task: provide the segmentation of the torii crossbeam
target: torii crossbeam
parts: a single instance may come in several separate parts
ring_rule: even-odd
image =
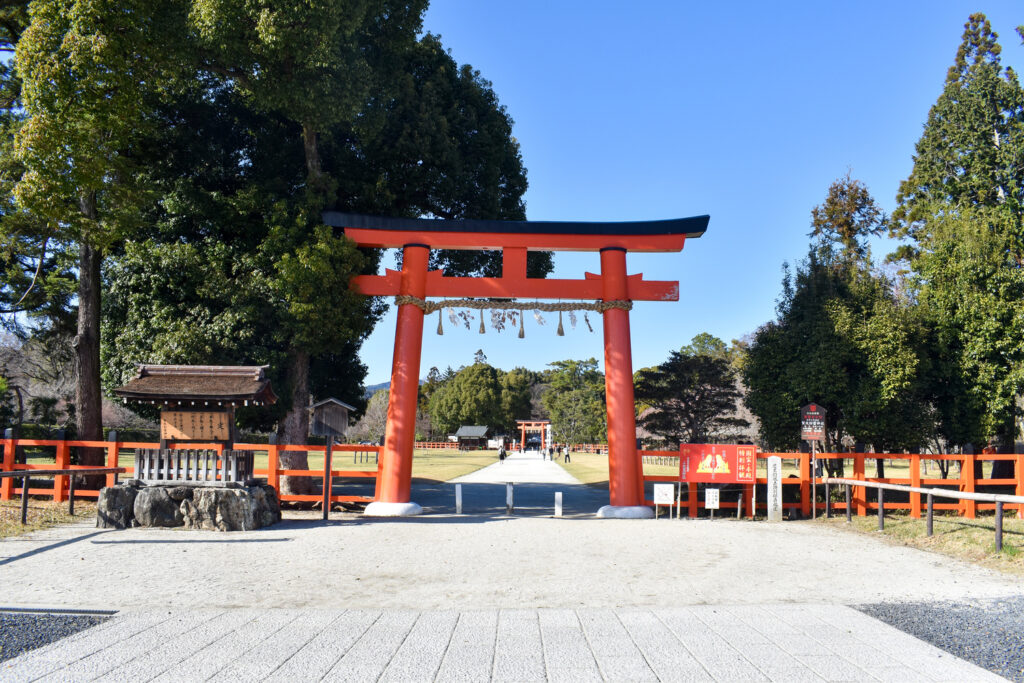
[[[659,221],[617,223],[404,219],[326,212],[323,217],[326,224],[340,229],[360,246],[403,249],[402,270],[355,277],[351,286],[365,295],[382,296],[484,298],[587,299],[611,302],[679,300],[678,281],[645,281],[641,274],[627,275],[626,252],[681,252],[687,238],[701,237],[707,227],[709,216]],[[381,476],[376,500],[365,509],[368,515],[402,516],[420,513],[420,506],[410,501],[410,490],[424,313],[416,304],[399,305]],[[605,517],[650,517],[653,513],[644,505],[642,465],[637,453],[629,316],[627,308],[610,308],[603,313],[607,415],[608,421],[610,503],[597,513]],[[445,277],[443,271],[428,271],[429,249],[501,250],[503,276],[496,278]],[[527,278],[527,251],[600,251],[601,274],[586,273],[583,279]]]

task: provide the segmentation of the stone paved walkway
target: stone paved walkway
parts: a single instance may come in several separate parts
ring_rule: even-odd
[[[841,681],[996,681],[1000,678],[847,607],[800,605],[748,606],[555,610],[541,609],[461,611],[349,610],[250,610],[144,611],[125,613],[104,624],[0,665],[0,680],[87,681],[397,681]]]
[[[547,460],[537,451],[528,451],[524,453],[510,452],[505,461],[496,463],[451,481],[451,483],[542,483],[576,485],[582,483],[552,460]]]

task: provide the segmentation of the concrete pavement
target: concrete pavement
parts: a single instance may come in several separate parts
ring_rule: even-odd
[[[995,681],[1003,679],[846,607],[790,604],[762,606],[696,606],[680,608],[542,609],[459,611],[352,610],[203,610],[177,612],[150,610],[126,613],[104,624],[0,665],[0,680],[98,681],[402,681]]]

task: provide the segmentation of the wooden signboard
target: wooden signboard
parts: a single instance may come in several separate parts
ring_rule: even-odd
[[[161,412],[160,423],[160,439],[168,441],[230,441],[231,414],[225,411],[172,411],[166,410]]]
[[[701,483],[753,483],[756,471],[756,448],[751,445],[719,444],[682,444],[680,448],[680,480]]]
[[[804,406],[801,410],[801,439],[810,442],[817,442],[824,441],[825,437],[826,413],[825,409],[818,404],[813,403]]]

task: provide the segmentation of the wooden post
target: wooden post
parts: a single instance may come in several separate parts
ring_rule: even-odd
[[[108,432],[107,463],[107,467],[119,467],[119,447],[117,431],[112,429]],[[107,475],[106,480],[106,486],[109,487],[115,486],[118,482],[118,474],[115,472]]]
[[[332,489],[332,455],[333,437],[328,437],[326,441],[324,457],[323,496],[323,521],[328,520],[331,502],[330,500]]]
[[[4,432],[3,450],[4,448],[2,471],[13,471],[15,462],[15,449],[13,433],[13,429],[7,428]],[[12,499],[13,491],[14,477],[10,478],[4,478],[0,484],[0,500],[6,501]],[[1020,467],[1018,467],[1018,478],[1020,475]]]
[[[1018,452],[1016,459],[1016,464],[1015,471],[1017,480],[1015,494],[1018,496],[1024,496],[1024,452]],[[1024,505],[1018,503],[1017,508],[1017,519],[1024,519]]]
[[[855,505],[858,517],[867,515],[866,491],[866,487],[858,486],[855,495]],[[865,458],[864,454],[859,452],[854,454],[854,479],[865,480]]]
[[[934,507],[933,509],[934,499],[933,494],[929,492],[926,499],[927,511],[926,524],[927,536],[931,537],[933,534],[933,517]]]
[[[69,515],[73,517],[74,515],[75,493],[75,476],[73,475],[69,477],[69,489],[68,493],[69,499]]]
[[[276,432],[270,435],[268,446],[268,484],[274,488],[279,493],[279,477],[278,473],[279,463],[278,446],[277,442],[278,440]]]
[[[965,492],[974,493],[976,488],[975,469],[976,458],[973,452],[969,452],[965,449],[962,462],[961,471],[961,486],[960,490]],[[975,519],[977,510],[977,501],[966,499],[962,501],[962,508],[964,516],[969,519]]]
[[[831,517],[832,512],[830,498],[830,486],[827,482],[824,484],[825,506],[825,514],[827,519]]]
[[[59,430],[57,434],[57,439],[61,442],[57,445],[56,456],[56,469],[67,469],[70,464],[70,454],[69,447],[66,441],[66,435],[64,430]],[[54,477],[53,497],[55,502],[62,502],[66,499],[64,492],[67,485],[67,475],[58,475]]]
[[[995,547],[997,552],[1002,552],[1003,540],[1003,501],[996,501],[996,508],[995,531]]]
[[[852,522],[852,514],[851,495],[851,491],[852,485],[846,483],[845,488],[845,513],[847,523]]]
[[[807,453],[800,453],[799,465],[800,473],[800,490],[801,508],[802,516],[806,518],[811,516],[812,505],[811,496],[811,488],[810,455]]]
[[[910,465],[911,487],[921,487],[921,458],[919,454],[912,454],[910,460]],[[919,519],[921,515],[921,494],[917,492],[910,492],[910,517],[914,519]]]
[[[884,530],[884,490],[881,488],[877,488],[878,516],[878,530],[880,531]]]
[[[691,518],[696,518],[699,513],[698,488],[697,484],[692,482],[688,484],[688,516]]]

